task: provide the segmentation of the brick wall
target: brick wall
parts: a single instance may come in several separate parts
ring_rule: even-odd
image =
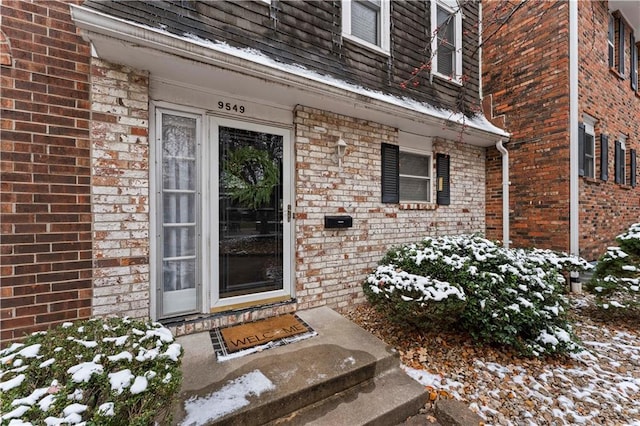
[[[2,34],[1,99],[0,194],[1,261],[0,278],[0,339],[5,343],[55,323],[89,317],[91,298],[91,245],[89,107],[89,47],[77,34],[70,20],[68,3],[2,0],[0,7]]]
[[[569,179],[568,4],[560,2],[527,2],[494,37],[487,41],[484,52],[485,93],[492,94],[495,114],[505,114],[507,130],[514,134],[507,146],[510,155],[511,203],[511,238],[516,246],[533,246],[569,250]],[[628,135],[626,166],[628,177],[630,173],[629,149],[638,149],[640,137],[640,120],[634,118],[640,115],[640,97],[631,90],[628,76],[620,76],[609,70],[607,40],[608,23],[607,2],[579,2],[579,121],[585,113],[596,119],[596,161],[595,178],[580,178],[579,189],[580,255],[591,260],[597,259],[621,232],[640,218],[640,197],[637,188],[614,183],[614,142],[620,133]],[[493,148],[487,151],[487,228],[489,237],[499,238],[501,226],[501,192],[500,154]],[[609,181],[600,181],[600,137],[602,133],[609,134],[608,161]],[[500,2],[487,2],[484,15],[490,25],[486,32],[491,33],[491,18],[506,12],[497,10]]]
[[[580,45],[579,78],[581,83],[579,87],[580,114],[586,113],[597,120],[595,128],[596,138],[596,158],[595,179],[580,178],[580,254],[589,259],[597,259],[607,247],[614,244],[615,236],[620,234],[631,224],[640,221],[640,188],[616,184],[614,180],[614,156],[615,140],[621,133],[628,135],[626,160],[627,180],[630,175],[629,149],[640,151],[640,97],[631,90],[629,76],[621,76],[609,70],[608,61],[607,25],[608,19],[607,2],[593,2],[593,4],[579,3],[579,36],[582,41]],[[608,169],[609,179],[605,182],[599,179],[601,150],[600,137],[603,133],[609,135],[608,158]],[[627,26],[627,38],[625,46],[627,62],[630,57]],[[624,66],[628,73],[630,68],[628,61]],[[640,34],[636,34],[636,39],[640,38]]]
[[[148,73],[92,58],[91,67],[92,102],[91,143],[92,196],[94,267],[93,315],[99,316],[113,314],[135,317],[149,317],[149,145],[148,141],[149,117],[148,97],[149,83]]]
[[[417,240],[426,235],[458,234],[468,232],[484,232],[484,149],[472,147],[448,141],[434,141],[433,146],[434,152],[451,154],[451,192],[452,204],[448,206],[425,206],[381,203],[381,142],[398,144],[397,129],[324,111],[298,106],[294,112],[296,163],[296,293],[300,310],[323,305],[339,308],[362,302],[361,282],[391,246]],[[347,214],[353,216],[353,228],[338,230],[324,229],[324,215]],[[336,155],[336,141],[341,137],[348,143],[341,170],[338,166]]]
[[[483,55],[484,93],[493,96],[494,115],[505,115],[506,130],[512,133],[512,138],[505,146],[510,156],[510,237],[515,246],[535,246],[565,250],[569,250],[569,136],[567,132],[569,107],[568,76],[568,2],[526,2],[494,36],[486,40]],[[502,191],[501,156],[495,148],[487,149],[487,237],[502,239]],[[498,10],[504,2],[488,2],[482,6],[487,26],[485,34],[493,34],[498,16],[504,16],[506,10]]]

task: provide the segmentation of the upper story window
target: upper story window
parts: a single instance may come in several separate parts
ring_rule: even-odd
[[[388,53],[390,48],[390,5],[388,0],[342,0],[342,31],[344,36],[368,47],[381,52]]]
[[[616,63],[615,54],[615,19],[613,15],[609,14],[608,33],[608,63],[610,68],[614,68]]]
[[[461,82],[462,70],[462,12],[457,0],[431,0],[431,31],[432,39],[431,43],[432,55],[432,65],[431,69],[434,74],[442,76],[457,82]]]
[[[639,88],[638,83],[638,69],[640,66],[639,58],[640,54],[640,43],[636,43],[636,41],[633,31],[630,35],[631,62],[630,69],[631,89],[637,92]]]

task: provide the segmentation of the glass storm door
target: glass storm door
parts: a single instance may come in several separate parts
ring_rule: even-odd
[[[161,294],[157,297],[158,311],[162,317],[197,311],[200,307],[200,264],[199,187],[198,183],[200,116],[157,110],[156,136],[160,138],[156,159],[161,165],[161,175],[156,186],[158,200],[157,231],[159,272],[157,278],[160,282],[158,288]]]
[[[211,171],[218,176],[217,219],[218,240],[215,278],[218,283],[212,298],[226,304],[232,301],[243,302],[276,295],[285,289],[284,247],[285,243],[283,223],[284,216],[283,207],[287,209],[283,176],[284,144],[284,135],[270,133],[268,128],[231,122],[229,127],[217,125],[218,150],[217,167]]]

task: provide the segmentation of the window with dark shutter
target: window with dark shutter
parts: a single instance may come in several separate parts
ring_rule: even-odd
[[[636,187],[636,175],[637,171],[636,154],[636,150],[631,148],[630,153],[630,164],[631,168],[630,175],[630,183],[632,187]]]
[[[600,144],[600,179],[604,181],[608,181],[608,136],[601,133]]]
[[[618,56],[619,54],[618,63],[618,71],[621,76],[623,76],[625,71],[625,51],[624,47],[625,41],[625,25],[622,19],[618,18],[617,20],[618,22],[619,30],[618,37],[619,35],[618,50]]]
[[[579,152],[578,157],[579,155],[579,176],[585,176],[585,157],[584,159],[585,151],[585,127],[584,123],[579,123],[578,142]]]
[[[622,143],[616,139],[615,144],[615,155],[614,159],[615,165],[615,183],[622,184],[624,165],[624,160],[622,148]]]
[[[399,147],[395,145],[386,144],[382,143],[381,148],[382,174],[382,203],[399,203]]]
[[[631,86],[632,90],[637,91],[638,87],[638,72],[637,68],[638,64],[638,48],[636,45],[635,37],[633,33],[631,33],[630,36],[631,64],[630,62],[630,74]]]
[[[436,200],[439,205],[450,205],[450,156],[445,154],[436,154],[436,177],[437,193]]]

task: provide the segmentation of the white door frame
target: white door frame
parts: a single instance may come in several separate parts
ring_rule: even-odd
[[[209,204],[208,208],[210,219],[207,224],[210,234],[209,264],[212,268],[208,272],[211,282],[210,287],[210,308],[215,310],[219,307],[257,302],[261,300],[283,297],[292,297],[292,278],[293,240],[292,236],[293,226],[292,214],[288,215],[287,205],[292,205],[292,192],[293,182],[291,178],[293,166],[292,155],[291,134],[290,130],[263,124],[230,119],[208,115],[210,137],[208,146],[217,148],[219,141],[218,127],[227,127],[272,134],[283,137],[283,177],[283,207],[282,211],[283,235],[283,289],[226,298],[222,299],[219,295],[219,286],[215,283],[219,276],[219,241],[218,237],[219,203],[219,174],[212,171],[218,171],[219,163],[219,149],[212,149],[210,154],[209,180],[210,178]]]
[[[196,296],[198,300],[198,309],[192,312],[176,313],[176,315],[205,313],[224,310],[226,306],[260,304],[261,300],[285,299],[295,297],[294,272],[295,268],[294,207],[294,154],[291,124],[277,123],[251,118],[247,121],[221,117],[203,109],[190,107],[162,101],[150,101],[150,129],[152,133],[149,138],[150,190],[150,275],[150,314],[153,319],[172,317],[161,313],[163,289],[159,288],[162,262],[158,258],[160,250],[158,236],[162,221],[158,207],[158,190],[161,186],[161,166],[158,162],[158,139],[161,135],[157,118],[159,112],[175,113],[176,115],[199,116],[199,142],[201,156],[198,185],[199,201],[199,217],[201,234],[199,248],[201,253],[199,275],[199,287]],[[218,126],[230,127],[279,135],[283,137],[283,218],[283,289],[279,290],[221,299],[219,295],[218,282],[219,271],[218,264],[219,247],[218,242],[218,222],[219,218],[218,193]]]

